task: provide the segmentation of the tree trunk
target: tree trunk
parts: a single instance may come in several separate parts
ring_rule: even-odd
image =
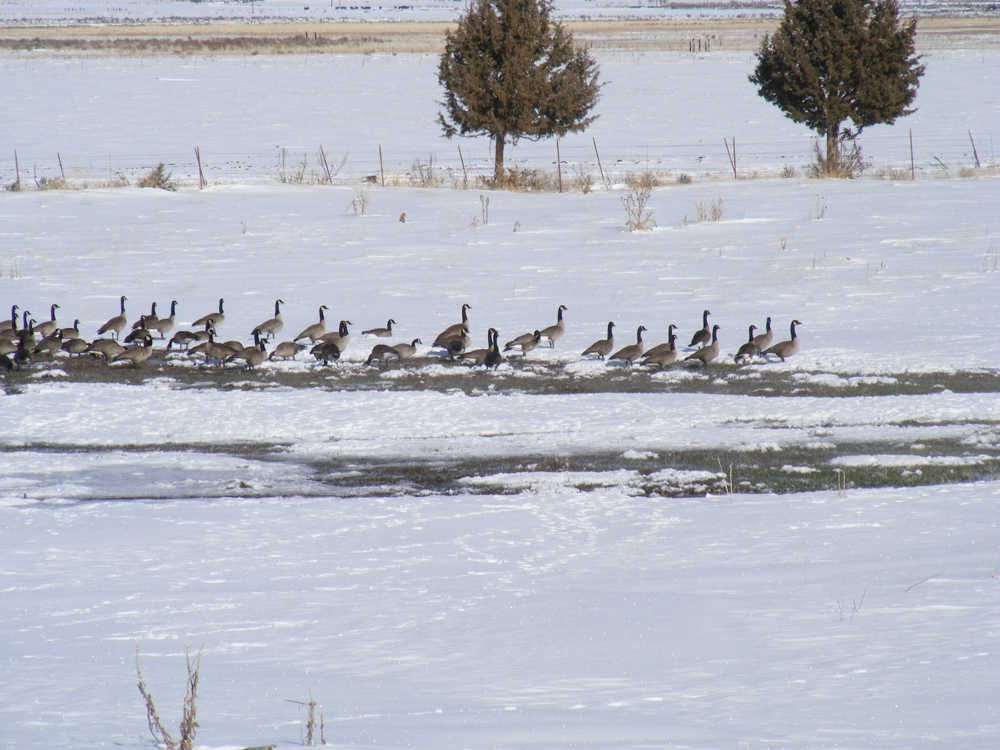
[[[502,134],[497,134],[495,138],[495,157],[494,182],[498,185],[502,182],[504,174],[504,154],[505,136]]]
[[[826,134],[826,157],[825,170],[827,174],[836,174],[839,170],[839,125],[828,130]]]

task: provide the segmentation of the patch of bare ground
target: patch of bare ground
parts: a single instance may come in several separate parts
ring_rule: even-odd
[[[445,33],[454,25],[440,22],[374,22],[370,23],[160,24],[117,26],[35,27],[0,27],[0,52],[43,55],[102,55],[125,56],[387,53],[440,53]],[[565,24],[578,40],[596,50],[624,52],[689,51],[692,40],[709,43],[698,48],[709,54],[725,51],[752,51],[758,48],[761,38],[775,28],[776,20],[692,19],[664,21],[570,21]],[[1000,48],[1000,18],[927,18],[918,22],[918,46],[921,51],[964,49],[983,50]]]

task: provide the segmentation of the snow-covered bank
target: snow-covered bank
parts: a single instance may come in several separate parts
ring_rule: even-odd
[[[997,483],[919,489],[685,500],[628,497],[614,491],[487,497],[97,503],[0,509],[4,617],[0,618],[0,743],[5,749],[149,746],[143,707],[135,686],[134,649],[139,640],[144,675],[170,727],[180,715],[184,646],[205,647],[199,691],[199,744],[210,747],[299,742],[302,714],[284,699],[319,701],[327,741],[338,746],[444,748],[644,747],[901,748],[938,744],[952,748],[992,748],[1000,739],[994,684],[1000,666]]]

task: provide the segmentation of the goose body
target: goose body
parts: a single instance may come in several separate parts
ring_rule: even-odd
[[[19,345],[19,341],[15,339],[14,340],[8,339],[2,339],[0,342],[0,355],[6,355],[13,354],[17,349]]]
[[[50,308],[50,320],[41,323],[35,326],[35,331],[43,337],[47,337],[55,333],[58,327],[55,310],[61,307],[57,304],[52,304]]]
[[[151,357],[153,351],[152,344],[152,337],[147,331],[143,338],[143,344],[126,349],[112,358],[111,362],[126,361],[130,361],[134,369]]]
[[[322,343],[327,343],[336,345],[341,353],[344,351],[349,343],[351,338],[349,331],[348,326],[352,324],[351,321],[341,320],[337,331],[325,334],[318,340]]]
[[[621,360],[627,362],[629,366],[632,366],[635,360],[642,356],[644,349],[644,345],[642,339],[642,333],[647,330],[644,326],[640,325],[637,330],[637,340],[636,344],[624,347],[611,356],[609,360]]]
[[[326,325],[324,311],[329,308],[325,305],[319,306],[319,321],[307,327],[297,336],[293,339],[294,343],[307,338],[314,342],[321,338],[326,332]]]
[[[563,312],[569,309],[564,305],[560,305],[557,310],[557,321],[554,325],[541,329],[541,335],[549,341],[551,348],[554,348],[555,342],[565,334],[565,323],[563,317]]]
[[[761,353],[772,345],[773,337],[773,333],[771,325],[771,317],[767,317],[766,322],[766,328],[765,333],[759,334],[752,339],[759,353]]]
[[[142,329],[150,329],[159,319],[156,313],[157,302],[153,302],[151,305],[151,311],[149,315],[143,316],[141,315],[139,320],[134,322],[132,326],[132,330]]]
[[[615,327],[615,322],[609,321],[607,329],[607,338],[599,340],[595,342],[583,352],[581,356],[593,355],[602,360],[613,350],[614,346],[613,328]]]
[[[45,337],[32,348],[32,353],[44,355],[50,357],[56,352],[60,350],[62,345],[62,332],[57,330],[54,334]]]
[[[80,337],[79,325],[80,323],[79,319],[75,319],[72,327],[60,329],[64,341]]]
[[[711,313],[707,309],[703,311],[703,327],[694,334],[689,347],[703,346],[707,345],[712,338],[712,329],[709,327],[708,318]]]
[[[186,331],[180,331],[174,335],[168,344],[167,349],[169,352],[175,344],[183,350],[187,350],[192,343],[206,341],[208,336],[207,331],[196,332]]]
[[[284,304],[283,300],[279,299],[275,301],[274,310],[274,317],[265,321],[253,329],[252,333],[262,335],[267,339],[273,338],[275,334],[281,331],[283,327],[283,321],[280,310],[280,305]]]
[[[793,320],[790,325],[790,340],[784,341],[774,345],[762,353],[765,357],[770,354],[777,356],[784,362],[789,357],[795,354],[799,349],[799,341],[796,330],[796,325],[803,325],[799,320]]]
[[[471,305],[462,304],[462,322],[457,324],[453,324],[442,331],[435,339],[433,346],[438,347],[446,348],[445,341],[457,335],[461,334],[463,330],[469,331],[467,310],[471,309]]]
[[[104,356],[105,360],[109,362],[112,357],[116,356],[124,351],[124,347],[115,340],[99,338],[95,340],[85,349],[85,353],[95,353]]]
[[[99,336],[105,333],[111,332],[114,339],[117,339],[118,335],[127,323],[125,311],[125,304],[127,297],[123,295],[120,299],[120,314],[110,319],[101,326],[97,332]]]
[[[316,359],[321,361],[328,366],[331,359],[335,362],[339,362],[342,351],[336,342],[318,342],[310,351]]]
[[[697,350],[685,358],[685,361],[692,360],[701,361],[706,368],[709,362],[713,360],[718,356],[720,347],[717,335],[718,330],[720,329],[720,325],[714,325],[712,329],[711,343]]]
[[[752,357],[759,352],[755,339],[754,332],[756,329],[756,325],[749,325],[749,335],[747,343],[743,344],[735,356],[735,361],[738,362]]]
[[[393,347],[397,352],[401,360],[410,358],[415,355],[417,350],[415,345],[423,343],[418,337],[410,343],[403,343],[397,344]]]
[[[17,317],[18,305],[14,304],[11,309],[11,318],[6,320],[0,321],[0,332],[7,331],[12,329],[16,330],[17,326]]]
[[[661,369],[677,361],[678,353],[676,349],[676,335],[672,330],[669,334],[669,340],[664,349],[657,347],[658,351],[651,351],[644,356],[643,360],[643,364],[652,365],[657,365]]]
[[[251,351],[241,353],[241,358],[246,362],[248,371],[253,369],[268,359],[268,354],[266,350],[266,345],[265,341],[259,341],[255,347],[251,347]]]
[[[80,355],[85,352],[89,344],[83,339],[75,336],[74,338],[64,339],[61,345],[61,349],[71,355]]]
[[[677,326],[671,323],[668,327],[668,341],[657,345],[645,351],[641,359],[645,360],[651,357],[658,356],[662,353],[675,350],[675,344],[676,336],[673,335]]]
[[[139,321],[134,326],[132,331],[124,338],[125,343],[131,343],[142,340],[148,333],[148,330],[146,326],[146,316],[141,316]]]
[[[461,353],[459,359],[464,360],[470,360],[473,366],[482,365],[485,361],[487,355],[493,346],[493,339],[496,329],[491,327],[487,333],[488,347],[483,349],[468,350]]]
[[[364,335],[368,335],[378,337],[390,337],[393,335],[392,326],[396,323],[392,318],[388,319],[386,328],[375,328],[366,330],[361,333]]]
[[[535,333],[525,333],[506,343],[504,347],[504,351],[508,351],[514,348],[519,348],[524,344],[534,339]]]
[[[495,370],[506,361],[499,349],[498,340],[499,333],[494,328],[493,333],[493,339],[492,344],[489,348],[487,354],[483,363],[487,370],[491,368]]]
[[[437,345],[446,350],[449,357],[453,359],[457,356],[465,351],[471,343],[471,339],[469,335],[468,328],[463,327],[459,333],[446,338]]]
[[[376,344],[373,348],[365,364],[370,365],[373,361],[378,360],[380,370],[388,358],[395,357],[398,361],[400,358],[399,352],[393,347],[383,344]]]
[[[200,318],[192,323],[192,327],[199,327],[204,326],[214,328],[218,328],[224,322],[225,318],[223,307],[224,303],[224,299],[220,298],[217,312],[210,313]]]
[[[175,327],[177,300],[171,300],[171,311],[169,316],[163,319],[157,318],[152,322],[147,319],[147,328],[159,332],[161,339],[165,338],[165,334],[171,331]]]
[[[289,341],[285,341],[278,344],[268,359],[273,360],[278,357],[283,360],[294,359],[297,354],[307,347],[304,345]]]

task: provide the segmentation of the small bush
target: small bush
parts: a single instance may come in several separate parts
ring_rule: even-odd
[[[677,178],[677,183],[684,185],[693,183],[693,178],[689,174],[685,173],[681,173]]]
[[[906,168],[896,168],[887,166],[878,168],[872,172],[871,177],[877,180],[888,180],[893,181],[910,180],[912,176],[911,170]]]
[[[521,192],[550,192],[557,189],[557,183],[552,175],[542,170],[523,169],[515,165],[505,170],[501,180],[479,176],[478,181],[481,187],[489,189],[503,189]]]
[[[409,175],[410,184],[419,187],[437,187],[442,181],[437,177],[435,167],[435,157],[431,154],[427,162],[422,162],[418,159],[414,161],[411,167]]]
[[[137,181],[137,186],[141,188],[152,188],[161,189],[169,191],[177,191],[177,185],[171,181],[172,173],[166,172],[165,164],[161,162]]]
[[[651,187],[637,187],[632,188],[630,193],[621,199],[627,215],[626,222],[626,230],[629,232],[647,230],[651,230],[657,225],[652,218],[652,212],[646,209],[646,205],[651,196]]]
[[[67,181],[63,178],[50,178],[42,177],[37,180],[37,186],[39,190],[64,190],[69,188]]]
[[[589,194],[593,190],[594,178],[590,173],[584,170],[574,167],[574,175],[569,182],[569,187],[570,191],[580,192],[584,194]]]
[[[359,190],[355,197],[349,205],[349,206],[353,211],[355,216],[363,216],[367,215],[367,211],[370,203],[370,188],[365,188],[360,190]]]
[[[699,223],[710,222],[717,222],[722,219],[724,205],[724,201],[720,198],[711,201],[707,204],[703,201],[696,201],[694,205],[696,210],[696,218]]]
[[[841,143],[839,150],[840,152],[836,164],[829,163],[820,148],[818,142],[814,142],[814,162],[809,168],[809,176],[813,178],[828,178],[853,179],[861,176],[868,166],[863,158],[861,150],[855,141],[850,141],[850,148]]]
[[[627,172],[625,178],[625,185],[629,188],[635,190],[636,188],[643,189],[656,187],[659,183],[657,178],[651,171],[640,172],[642,173]]]
[[[779,174],[779,177],[786,179],[798,178],[799,174],[798,170],[793,165],[789,165],[785,164],[782,168]]]

